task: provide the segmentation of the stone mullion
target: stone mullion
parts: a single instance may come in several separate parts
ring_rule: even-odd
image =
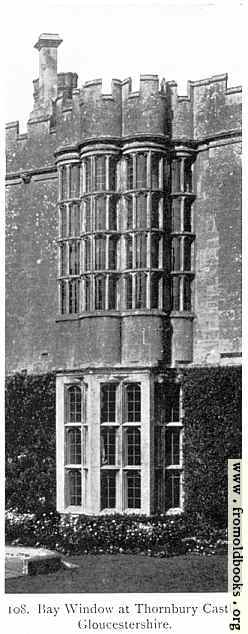
[[[109,191],[109,184],[110,180],[109,175],[110,177],[109,171],[110,161],[110,157],[108,154],[105,158],[105,178],[106,190]]]
[[[133,162],[133,189],[136,189],[137,187],[137,156],[134,152],[134,154],[132,154]]]
[[[147,156],[147,188],[150,189],[151,189],[152,182],[151,167],[151,151],[148,151]]]
[[[185,163],[185,159],[186,158],[182,157],[180,159],[180,191],[183,192],[185,191],[184,185],[184,181]]]

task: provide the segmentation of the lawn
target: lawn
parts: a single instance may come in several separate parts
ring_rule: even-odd
[[[166,559],[157,558],[140,555],[92,555],[88,554],[83,556],[74,556],[66,559],[72,563],[77,564],[80,568],[68,570],[62,569],[57,572],[46,575],[28,576],[6,580],[6,593],[13,593],[115,593],[134,592],[152,593],[160,592],[164,593],[175,592],[227,592],[227,557],[223,555],[202,556],[198,555],[186,555],[176,556]]]

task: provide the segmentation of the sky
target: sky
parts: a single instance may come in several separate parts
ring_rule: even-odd
[[[209,2],[176,0],[162,0],[155,2],[144,0],[123,1],[119,0],[101,0],[89,2],[85,0],[28,2],[24,0],[20,2],[10,0],[5,5],[5,40],[4,44],[5,74],[5,121],[20,120],[21,132],[25,129],[33,101],[33,81],[38,75],[38,52],[33,47],[42,32],[59,33],[63,40],[58,50],[58,72],[77,72],[80,86],[86,81],[99,77],[103,78],[103,90],[109,92],[111,77],[123,79],[129,76],[133,77],[133,90],[138,89],[139,74],[154,73],[168,80],[177,80],[180,95],[187,93],[187,80],[196,80],[216,74],[228,73],[230,86],[242,83],[242,40],[243,6],[238,0]]]

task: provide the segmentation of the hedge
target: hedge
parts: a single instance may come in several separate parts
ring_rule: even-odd
[[[225,526],[227,522],[228,499],[227,494],[227,471],[228,459],[241,457],[242,442],[241,415],[241,367],[230,367],[195,368],[184,370],[183,377],[184,435],[184,473],[185,509],[188,514],[196,518],[201,514],[211,525]]]

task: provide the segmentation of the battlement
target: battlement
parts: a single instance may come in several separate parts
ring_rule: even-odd
[[[202,141],[207,138],[235,132],[241,130],[241,87],[228,86],[228,74],[222,74],[188,82],[186,95],[179,95],[176,81],[160,80],[157,74],[142,74],[140,78],[139,89],[134,91],[131,77],[122,80],[114,78],[111,83],[111,90],[107,93],[103,91],[103,81],[99,78],[85,82],[79,89],[77,73],[71,72],[57,73],[57,49],[62,41],[58,34],[42,34],[35,47],[39,52],[40,69],[39,78],[33,81],[34,106],[28,121],[26,134],[19,134],[19,125],[17,121],[8,123],[6,127],[6,144],[10,165],[17,169],[20,162],[34,153],[32,149],[39,138],[40,155],[37,161],[41,163],[46,155],[46,164],[52,164],[54,159],[53,152],[58,146],[81,143],[93,138],[127,138],[146,135],[174,140]]]

